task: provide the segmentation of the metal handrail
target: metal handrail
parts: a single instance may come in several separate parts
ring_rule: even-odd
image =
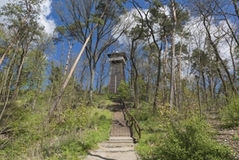
[[[144,129],[142,129],[137,121],[134,116],[132,116],[128,110],[128,109],[124,102],[122,100],[122,104],[124,108],[123,110],[123,114],[124,113],[127,125],[130,127],[131,134],[134,139],[137,140],[137,139],[134,134],[134,130],[138,135],[138,139],[142,138],[141,137],[141,131]]]

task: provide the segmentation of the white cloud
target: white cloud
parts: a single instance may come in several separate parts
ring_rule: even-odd
[[[135,17],[138,16],[138,17],[140,16],[137,10],[135,9],[133,9],[131,10],[124,15],[121,15],[120,18],[120,23],[119,23],[115,26],[114,27],[112,33],[112,34],[114,37],[118,37],[121,31],[125,29],[126,29],[127,32],[131,32],[129,31],[139,23],[137,21],[136,23]],[[129,40],[128,34],[123,34],[118,40],[119,43],[122,44],[127,44],[128,38]]]
[[[210,35],[213,41],[217,42],[217,48],[219,52],[221,57],[224,59],[230,59],[230,47],[227,42],[227,41],[231,42],[232,40],[232,35],[230,35],[231,32],[227,24],[224,20],[222,20],[217,24],[211,23],[210,28],[209,27],[210,31],[211,35]],[[185,27],[185,30],[189,31],[191,34],[191,36],[189,40],[185,40],[185,44],[186,43],[188,43],[186,41],[190,41],[190,49],[191,51],[196,48],[200,48],[201,50],[205,50],[206,43],[205,39],[206,40],[207,35],[204,25],[203,27],[203,23],[199,17],[192,17]],[[229,21],[229,23],[233,30],[234,29],[236,28],[235,24],[234,24]],[[236,45],[232,43],[232,47]]]
[[[49,16],[51,13],[51,6],[52,0],[44,0],[43,3],[42,5],[41,3],[41,13],[39,19],[39,21],[40,25],[44,26],[45,32],[49,34],[53,34],[54,28],[55,30],[56,25],[53,19],[51,18],[49,18]],[[1,7],[7,3],[11,2],[11,0],[0,0],[0,7]]]
[[[148,17],[150,17],[150,14],[146,13],[148,12],[148,9],[139,9],[139,12],[137,9],[133,8],[125,14],[120,16],[120,20],[121,19],[119,24],[115,26],[116,29],[121,28],[119,29],[127,28],[126,31],[128,32],[127,34],[123,34],[118,40],[119,43],[122,44],[127,44],[127,41],[129,41],[129,33],[133,27],[134,27],[138,24],[139,25],[141,25],[139,21],[137,21],[137,18],[141,18],[141,15],[143,19],[146,19],[146,14],[148,14]],[[170,9],[166,6],[164,6],[159,9],[160,12],[166,14],[164,15],[169,16],[170,12]],[[155,25],[152,27],[156,30],[159,30],[160,26],[159,25]],[[152,37],[148,40],[151,42],[153,41]],[[155,34],[156,37],[158,37],[158,34]],[[113,36],[118,36],[117,34]],[[141,14],[138,13],[140,12]]]
[[[217,44],[217,49],[222,59],[228,61],[228,66],[230,71],[232,71],[232,62],[230,53],[230,49],[233,49],[236,45],[230,30],[226,21],[222,20],[216,24],[214,23],[213,22],[214,18],[211,18],[212,21],[209,28],[211,37],[215,44],[216,42]],[[207,34],[204,26],[202,20],[198,17],[192,17],[185,27],[185,28],[190,34],[191,35],[189,39],[184,40],[184,43],[189,45],[188,46],[189,51],[191,54],[194,49],[199,48],[202,50],[207,50],[207,45],[205,40],[207,39]],[[237,27],[236,24],[233,23],[229,20],[228,22],[233,30],[235,31]]]
[[[7,3],[8,2],[10,1],[8,0],[1,0],[0,3],[0,7],[1,7]]]
[[[45,28],[45,32],[49,34],[53,34],[54,28],[55,30],[56,25],[53,19],[48,17],[50,15],[51,11],[51,6],[52,0],[45,0],[41,6],[41,10],[40,21],[39,19],[40,24],[44,26]]]
[[[222,59],[224,60],[228,60],[228,65],[230,70],[232,65],[230,51],[230,47],[235,47],[236,45],[230,34],[231,32],[228,26],[228,24],[223,20],[222,20],[218,23],[217,24],[213,23],[214,18],[211,18],[212,22],[210,26],[210,31],[212,40],[216,42],[217,39],[217,48]],[[204,26],[202,21],[200,17],[191,17],[191,18],[184,28],[185,30],[186,31],[190,33],[190,35],[189,39],[184,39],[182,40],[184,44],[188,44],[188,49],[191,54],[194,49],[199,48],[202,50],[207,50],[207,45],[205,40],[207,39],[207,34]],[[121,22],[119,24],[120,27],[128,25],[127,31],[129,32],[133,27],[137,25],[137,23],[135,19],[135,16],[139,16],[139,14],[136,9],[132,9],[125,15],[123,15],[119,18],[121,18]],[[127,45],[129,40],[129,38],[127,34],[123,34],[118,40],[120,44],[124,44]],[[188,75],[190,72],[190,63],[186,61],[185,60],[183,65],[184,69],[184,76]],[[228,23],[229,23],[233,30],[234,30],[238,27],[230,21]],[[162,8],[162,11],[168,15],[168,9],[164,7],[164,11]],[[176,42],[179,42],[181,39],[178,34],[176,37]],[[159,27],[161,26],[154,26],[154,28]],[[232,43],[229,46],[228,42]],[[217,38],[222,37],[219,39]],[[143,10],[146,11],[148,10]]]

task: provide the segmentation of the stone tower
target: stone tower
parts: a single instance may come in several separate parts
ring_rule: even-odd
[[[125,81],[125,76],[124,67],[126,64],[126,60],[127,60],[125,52],[116,52],[118,53],[114,53],[108,54],[110,65],[110,77],[109,86],[109,91],[112,93],[117,93],[117,89],[120,84],[120,83],[122,80]]]

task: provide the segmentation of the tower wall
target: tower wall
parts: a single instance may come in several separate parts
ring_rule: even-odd
[[[108,87],[110,92],[113,93],[117,93],[117,90],[121,82],[121,81],[125,81],[125,74],[124,69],[126,62],[127,59],[125,53],[123,52],[119,52],[121,53],[116,53],[108,54],[110,65],[110,79]]]

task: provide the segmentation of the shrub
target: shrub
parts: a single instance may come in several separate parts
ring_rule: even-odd
[[[88,150],[96,147],[97,143],[101,142],[107,139],[109,134],[112,118],[112,113],[107,110],[102,109],[98,109],[93,107],[87,110],[82,108],[78,110],[76,109],[72,111],[69,109],[64,112],[64,116],[66,120],[62,125],[60,125],[61,129],[66,128],[64,134],[67,134],[56,138],[56,140],[46,144],[44,147],[44,159],[54,160],[57,159],[79,159],[80,156],[85,156]],[[71,131],[81,125],[83,131]],[[82,118],[87,115],[88,119]],[[78,116],[79,113],[79,118]]]
[[[169,128],[168,132],[163,143],[159,144],[155,152],[157,153],[157,159],[168,160],[183,160],[187,159],[194,160],[215,160],[228,159],[228,160],[232,159],[232,155],[229,148],[218,143],[213,139],[212,132],[209,132],[211,129],[205,122],[197,119],[190,119],[177,124],[171,124]]]
[[[234,127],[239,125],[239,98],[232,98],[229,104],[223,107],[220,113],[222,121],[223,121],[226,126],[230,127]]]
[[[129,89],[129,85],[128,85],[123,81],[122,80],[118,88],[118,94],[122,100],[126,100],[129,99],[130,95]]]

